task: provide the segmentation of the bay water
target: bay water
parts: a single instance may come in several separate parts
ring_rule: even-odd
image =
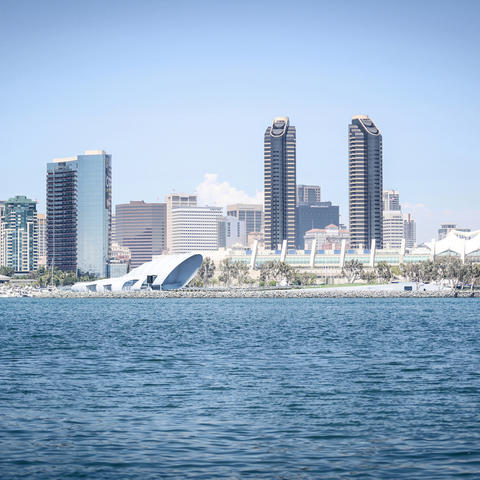
[[[480,300],[473,299],[21,299],[0,299],[0,479],[78,479],[162,479],[185,478],[211,479],[426,478],[480,478]]]

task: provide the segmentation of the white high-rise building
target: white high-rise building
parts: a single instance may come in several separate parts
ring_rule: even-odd
[[[383,248],[388,249],[400,249],[404,235],[404,216],[400,210],[383,210]]]
[[[0,201],[0,266],[6,266],[5,259],[4,247],[5,239],[5,232],[3,219],[5,212],[5,203],[4,201]]]
[[[193,194],[173,193],[165,196],[166,208],[166,248],[169,253],[172,253],[172,210],[179,207],[193,207],[197,206],[197,195]]]
[[[219,249],[219,223],[224,215],[221,207],[205,207],[191,206],[189,207],[177,207],[171,209],[171,247],[169,251],[174,254],[185,253],[195,251],[213,251]]]
[[[219,247],[231,248],[236,245],[247,246],[247,237],[246,232],[245,221],[239,219],[233,216],[227,216],[222,218],[219,222]]]
[[[415,222],[410,214],[403,214],[401,208],[399,197],[399,192],[395,190],[384,190],[383,195],[383,248],[388,249],[397,249],[401,248],[402,240],[405,240],[405,248],[413,248],[416,243],[416,226]]]
[[[46,232],[46,215],[42,213],[37,213],[38,227],[38,266],[47,266],[47,255]]]
[[[20,195],[9,199],[5,204],[3,213],[0,220],[1,224],[2,236],[0,244],[0,249],[2,251],[2,261],[5,266],[12,268],[14,272],[21,273],[31,272],[37,270],[38,266],[38,225],[36,207],[36,202],[29,199],[25,196]]]

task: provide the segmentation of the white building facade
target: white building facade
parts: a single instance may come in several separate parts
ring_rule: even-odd
[[[177,254],[198,251],[212,251],[219,249],[219,233],[218,235],[219,223],[224,215],[221,207],[200,207],[192,206],[190,207],[179,207],[171,209],[171,253]]]
[[[404,216],[400,210],[383,210],[383,245],[385,249],[395,249],[400,248],[404,237]]]
[[[400,249],[404,240],[405,242],[405,247],[410,249],[415,247],[416,243],[416,223],[410,214],[403,214],[399,198],[399,192],[395,190],[385,190],[383,193],[383,248],[388,249]]]
[[[219,222],[219,248],[230,248],[234,246],[247,246],[247,239],[245,221],[241,220],[233,216],[225,216]]]
[[[181,207],[197,207],[197,195],[193,194],[175,193],[165,195],[166,211],[166,248],[169,253],[172,253],[172,210]]]

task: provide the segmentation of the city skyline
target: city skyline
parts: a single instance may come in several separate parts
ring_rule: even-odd
[[[401,190],[404,209],[417,219],[419,242],[433,238],[440,224],[449,222],[475,229],[480,223],[480,209],[476,207],[475,182],[480,172],[475,146],[476,116],[480,102],[475,86],[480,68],[476,47],[480,40],[475,21],[480,9],[477,2],[462,2],[460,6],[428,2],[387,5],[374,1],[369,12],[359,12],[355,20],[351,15],[352,2],[337,4],[298,2],[295,9],[271,9],[267,1],[237,5],[185,2],[191,14],[185,17],[183,8],[160,3],[102,2],[79,5],[24,1],[1,5],[0,26],[0,50],[10,73],[0,79],[3,95],[0,128],[5,161],[0,183],[3,199],[22,194],[40,200],[39,211],[44,211],[43,166],[52,159],[91,149],[104,149],[115,156],[113,204],[134,200],[159,201],[172,190],[194,192],[200,185],[206,191],[233,190],[247,198],[262,192],[262,131],[274,115],[289,115],[298,130],[297,183],[320,183],[325,197],[340,207],[342,223],[348,223],[346,124],[353,114],[367,114],[380,124],[384,138],[384,187]],[[358,42],[359,27],[369,32],[376,46],[375,56],[352,58],[350,48]],[[264,59],[263,48],[281,28],[289,34],[287,44]],[[237,141],[232,120],[241,127],[241,141]],[[197,119],[184,142],[188,119]],[[464,174],[450,175],[451,169],[461,167]],[[455,132],[448,128],[448,119],[455,119]],[[283,80],[272,82],[272,71]],[[103,23],[99,30],[92,18]]]

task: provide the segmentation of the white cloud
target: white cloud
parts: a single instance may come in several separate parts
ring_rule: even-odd
[[[237,189],[228,182],[225,181],[221,182],[218,180],[219,174],[207,173],[204,176],[203,182],[196,187],[196,192],[198,196],[199,205],[217,206],[224,207],[229,204],[240,203],[246,203],[263,204],[264,198],[263,192],[257,191],[254,196],[248,195],[245,191]]]

